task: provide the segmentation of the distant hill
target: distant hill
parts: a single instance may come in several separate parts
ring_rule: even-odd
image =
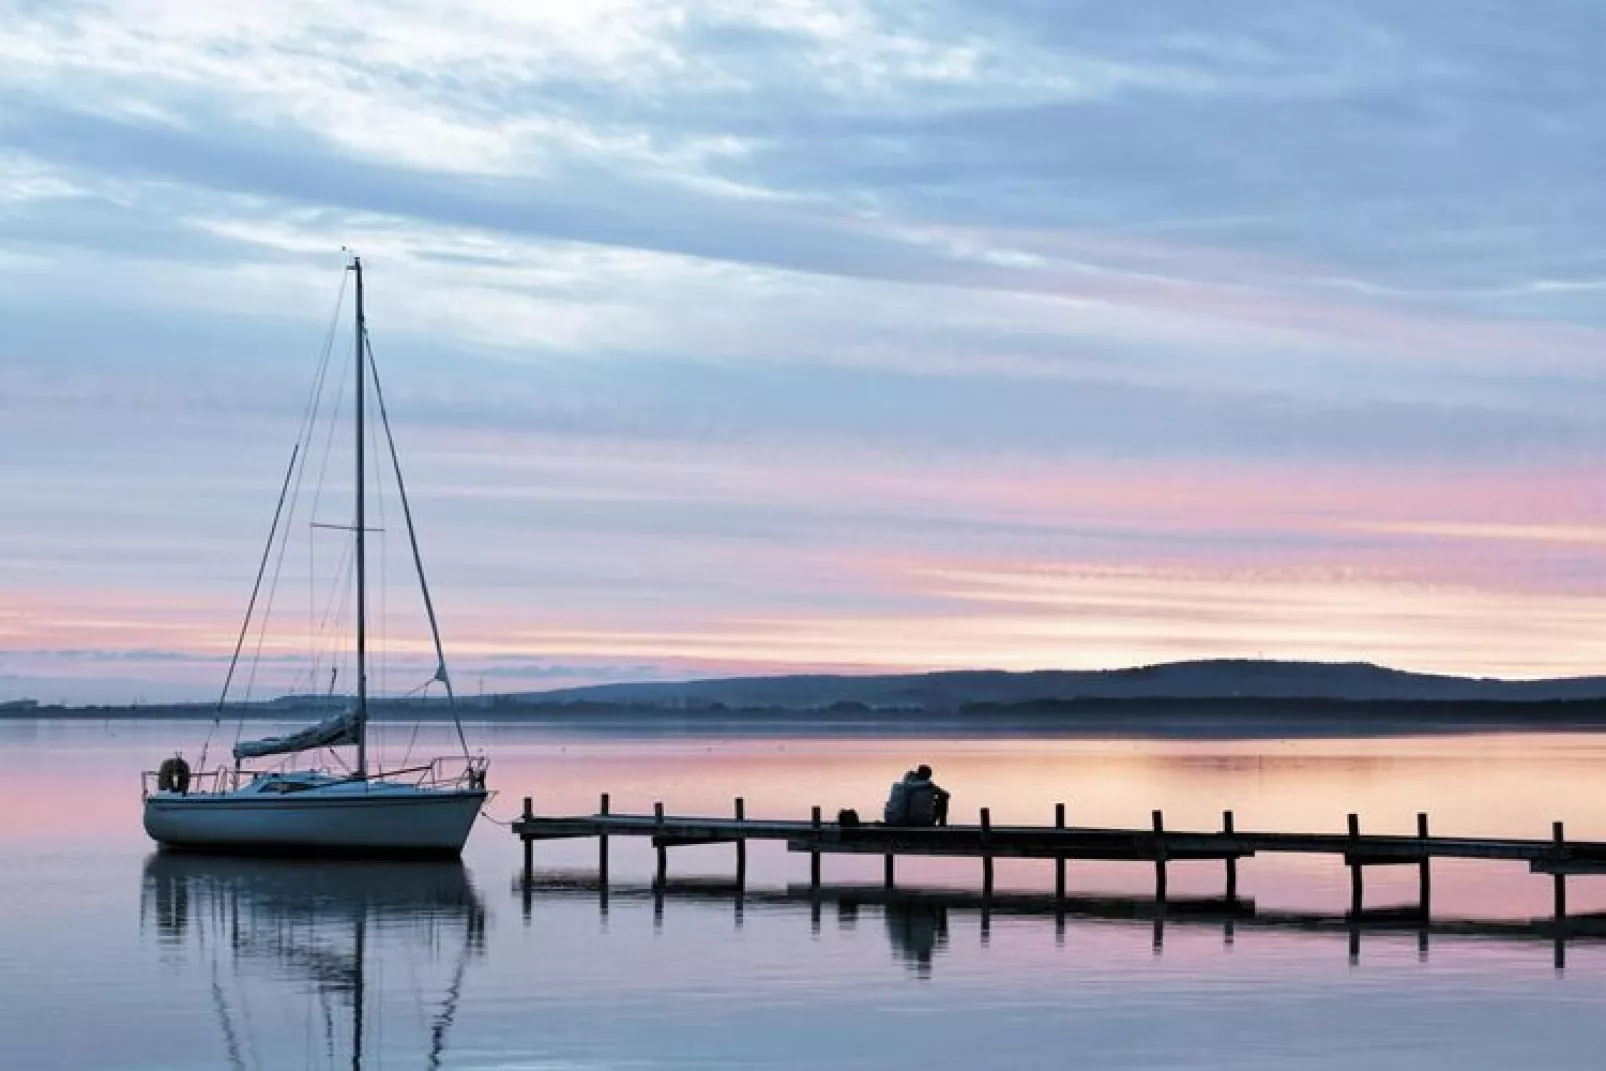
[[[1362,710],[1368,726],[1384,720],[1507,719],[1514,725],[1606,724],[1606,676],[1521,681],[1411,673],[1370,664],[1247,660],[1186,661],[1120,670],[1014,672],[986,670],[885,675],[794,675],[606,685],[464,698],[460,703],[486,717],[610,723],[619,719],[674,725],[688,717],[701,724],[709,717],[809,724],[848,724],[886,713],[895,722],[995,722],[1014,718],[1074,720],[1084,725],[1112,717],[1119,726],[1142,718],[1226,722],[1235,720],[1353,721]],[[0,718],[209,718],[217,716],[216,703],[50,706],[25,701],[0,705]],[[292,722],[320,715],[351,700],[344,696],[286,696],[230,706],[229,716]],[[438,697],[376,698],[370,708],[376,718],[446,717],[445,702]]]
[[[1437,702],[1522,702],[1606,699],[1606,676],[1521,681],[1411,673],[1367,663],[1328,663],[1252,660],[1209,660],[1172,663],[1118,670],[1013,672],[988,670],[889,675],[797,675],[589,686],[518,695],[516,700],[542,704],[589,703],[668,708],[700,707],[714,705],[800,710],[821,709],[838,704],[858,704],[877,709],[915,708],[948,712],[973,704],[1014,704],[1047,701],[1157,699],[1258,699]]]

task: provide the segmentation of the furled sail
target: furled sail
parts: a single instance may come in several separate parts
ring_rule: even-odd
[[[233,753],[236,760],[305,751],[318,748],[357,744],[360,736],[360,720],[356,712],[343,712],[302,730],[283,736],[240,742],[234,746]]]

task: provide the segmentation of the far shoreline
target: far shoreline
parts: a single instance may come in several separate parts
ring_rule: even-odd
[[[947,736],[974,739],[1001,737],[1240,739],[1384,737],[1494,733],[1552,733],[1606,731],[1606,700],[1471,701],[1303,699],[1256,697],[1096,698],[965,705],[956,709],[880,708],[845,702],[821,709],[709,705],[678,707],[586,701],[561,703],[462,701],[456,710],[463,721],[493,727],[535,727],[605,735],[688,736]],[[212,720],[221,712],[211,703],[137,706],[0,708],[0,723],[126,723]],[[451,715],[444,702],[380,701],[372,708],[375,722],[449,723]],[[226,706],[220,714],[224,721],[304,723],[309,712],[270,704]]]

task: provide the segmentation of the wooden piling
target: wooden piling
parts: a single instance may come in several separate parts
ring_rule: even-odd
[[[1156,881],[1156,899],[1162,902],[1167,898],[1167,854],[1164,831],[1163,812],[1157,809],[1152,812],[1152,829],[1154,836],[1154,858]]]
[[[522,835],[522,849],[524,881],[527,885],[533,879],[533,839],[527,835]],[[526,795],[523,799],[523,807],[522,818],[527,822],[533,819],[533,798]]]
[[[817,938],[821,932],[821,902],[820,898],[821,878],[821,855],[817,849],[822,831],[822,811],[820,805],[814,805],[811,810],[810,826],[815,850],[810,851],[811,933]]]
[[[743,926],[745,915],[745,901],[746,867],[747,861],[745,837],[738,837],[735,841],[736,856],[735,861],[736,865],[734,907],[735,926],[740,930]],[[733,806],[734,814],[737,824],[745,824],[745,801],[743,797],[735,797]]]
[[[994,877],[994,862],[992,854],[988,853],[982,855],[983,873],[983,897],[990,897],[993,891]],[[981,842],[985,851],[991,840],[990,808],[983,806],[980,810],[980,826]]]
[[[521,912],[523,921],[529,923],[532,914],[533,872],[533,838],[526,833],[521,833],[522,852]],[[526,823],[533,819],[533,799],[527,796],[523,798],[523,809],[521,817]]]
[[[1552,838],[1555,863],[1553,874],[1554,904],[1554,929],[1553,968],[1559,972],[1565,969],[1566,955],[1567,906],[1564,862],[1567,851],[1563,822],[1557,821],[1553,823]]]
[[[984,852],[982,856],[983,874],[983,884],[980,923],[980,941],[984,948],[990,943],[992,898],[994,881],[994,857],[987,851],[991,841],[991,827],[990,808],[983,807],[979,809],[980,832],[980,841]]]
[[[1064,855],[1058,855],[1055,860],[1056,890],[1055,895],[1057,901],[1063,901],[1066,894],[1066,864]],[[1066,826],[1066,806],[1062,801],[1055,805],[1055,830],[1064,830]]]
[[[1567,915],[1566,876],[1561,865],[1566,855],[1566,845],[1563,822],[1558,821],[1553,823],[1553,842],[1557,866],[1553,875],[1554,897],[1554,916],[1559,932],[1565,922]]]
[[[889,890],[895,887],[895,863],[896,855],[889,853],[884,856],[884,887]]]
[[[1553,968],[1558,971],[1564,971],[1566,963],[1567,908],[1565,868],[1563,864],[1567,852],[1563,821],[1555,821],[1553,825],[1553,847],[1556,865],[1553,874],[1554,904],[1554,929]]]
[[[666,882],[667,874],[667,846],[658,838],[656,845],[656,882],[661,886]],[[664,807],[662,801],[654,801],[654,814],[656,826],[661,838],[665,819]]]
[[[1347,817],[1347,833],[1351,843],[1349,854],[1349,864],[1351,876],[1351,915],[1359,917],[1363,909],[1363,883],[1362,866],[1359,861],[1360,843],[1359,816],[1355,813],[1350,813]]]
[[[598,861],[599,883],[605,889],[609,882],[609,836],[605,833],[598,835]],[[599,799],[599,815],[608,816],[610,812],[610,795],[602,792]]]
[[[746,838],[738,838],[735,842],[736,870],[736,883],[739,889],[745,886],[747,859]],[[741,796],[734,799],[734,813],[737,823],[745,823],[745,800]]]
[[[1419,867],[1419,909],[1424,917],[1430,914],[1431,908],[1432,885],[1431,862],[1428,850],[1429,830],[1429,815],[1424,812],[1419,812],[1416,817],[1417,836],[1423,843],[1423,852]]]
[[[1237,856],[1228,856],[1225,860],[1225,897],[1230,902],[1235,902],[1237,898]],[[1223,834],[1231,838],[1235,833],[1235,823],[1233,810],[1223,810],[1222,828]]]
[[[811,828],[816,848],[810,852],[811,874],[811,888],[815,890],[819,889],[821,882],[821,855],[817,849],[822,825],[822,812],[820,806],[814,805],[811,812]]]

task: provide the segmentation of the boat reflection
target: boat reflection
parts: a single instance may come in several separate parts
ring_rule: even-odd
[[[210,970],[211,995],[230,1066],[245,1067],[238,1023],[243,1012],[232,1010],[220,965],[231,964],[238,1002],[246,1000],[245,977],[258,973],[324,1000],[326,1056],[349,1055],[351,1068],[362,1068],[366,1043],[365,1018],[376,1012],[388,996],[366,980],[378,962],[421,948],[429,960],[449,959],[452,966],[428,1019],[426,1067],[438,1067],[454,1020],[467,965],[485,951],[485,908],[463,865],[457,861],[282,860],[156,852],[144,860],[140,924],[181,967]],[[351,1020],[346,1031],[334,1030],[337,1008]]]

